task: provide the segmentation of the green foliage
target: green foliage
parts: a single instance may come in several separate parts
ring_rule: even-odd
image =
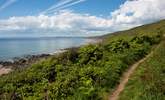
[[[79,53],[79,62],[80,64],[84,64],[93,63],[101,59],[103,55],[102,48],[98,45],[87,45],[89,46],[82,47],[80,48]]]
[[[120,40],[113,41],[106,45],[105,44],[105,49],[109,50],[107,51],[118,53],[119,52],[123,52],[123,50],[128,49],[129,49],[130,45],[128,42],[128,41],[123,40],[119,39]]]

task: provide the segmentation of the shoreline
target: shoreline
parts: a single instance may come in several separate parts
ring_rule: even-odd
[[[57,55],[73,49],[77,48],[77,49],[81,47],[82,46],[92,44],[96,44],[102,42],[102,39],[96,38],[94,38],[90,40],[91,41],[86,44],[82,45],[81,45],[77,47],[71,47],[57,50],[57,51],[50,53],[32,55],[28,55],[21,57],[15,57],[11,59],[2,61],[0,61],[0,76],[6,74],[10,73],[10,72],[15,70],[18,69],[22,69],[27,67],[40,61],[46,59],[50,57],[55,56]]]
[[[0,61],[0,76],[7,74],[15,70],[19,69],[23,69],[28,67],[31,66],[31,65],[36,63],[40,61],[48,58],[51,57],[56,56],[54,55],[59,54],[64,52],[66,51],[59,51],[58,53],[58,51],[50,54],[44,54],[32,55],[28,55],[24,57],[16,57],[14,58],[10,61]]]
[[[7,74],[15,70],[19,69],[23,69],[32,65],[33,64],[34,64],[40,61],[48,58],[51,57],[55,56],[62,53],[66,52],[68,50],[64,50],[63,49],[56,51],[52,53],[44,54],[28,55],[21,57],[15,57],[11,59],[3,61],[0,61],[0,76]]]

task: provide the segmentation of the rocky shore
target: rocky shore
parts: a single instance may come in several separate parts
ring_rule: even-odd
[[[67,48],[69,49],[62,49],[53,53],[47,54],[30,55],[29,55],[21,57],[16,57],[11,60],[5,61],[0,61],[0,76],[4,74],[7,74],[12,71],[18,69],[22,69],[27,67],[33,64],[38,62],[39,61],[43,60],[56,55],[67,51],[68,50],[72,48]]]
[[[41,54],[39,55],[30,55],[18,58],[20,57],[16,58],[18,57],[16,57],[9,61],[0,61],[0,65],[7,68],[10,67],[14,68],[12,69],[18,68],[25,67],[41,59],[47,58],[48,57],[52,55],[48,54]]]

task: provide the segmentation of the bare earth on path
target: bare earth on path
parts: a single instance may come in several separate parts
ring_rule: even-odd
[[[143,62],[152,55],[153,52],[151,52],[151,53],[147,55],[147,56],[136,63],[131,66],[123,75],[121,79],[120,83],[114,91],[109,97],[109,100],[118,100],[120,94],[123,90],[129,79],[131,75],[139,65],[140,64]]]
[[[0,66],[0,76],[6,74],[7,74],[13,70],[10,68],[6,68],[1,65]]]

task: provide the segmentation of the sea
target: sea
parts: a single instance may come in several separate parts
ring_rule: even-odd
[[[10,60],[16,57],[23,57],[29,55],[47,54],[51,54],[59,51],[66,48],[77,47],[90,43],[94,40],[91,39],[82,37],[43,37],[41,38],[0,38],[0,61],[5,61]]]

